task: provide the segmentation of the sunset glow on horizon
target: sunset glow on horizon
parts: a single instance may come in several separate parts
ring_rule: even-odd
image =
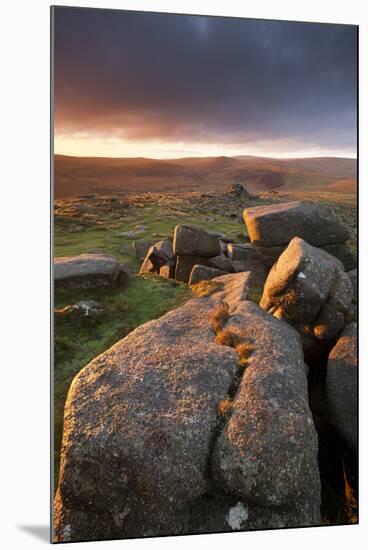
[[[312,148],[308,149],[300,149],[296,146],[288,149],[282,148],[271,149],[264,145],[221,144],[170,142],[154,141],[144,142],[107,138],[64,136],[55,135],[54,153],[60,155],[83,157],[126,158],[136,158],[171,159],[189,157],[239,156],[244,155],[275,158],[304,158],[323,157],[356,158],[356,154],[351,151]]]
[[[323,156],[353,158],[357,156],[356,28],[352,26],[211,17],[122,11],[86,10],[77,8],[55,7],[55,121],[54,150],[56,154],[83,157],[144,157],[160,159],[212,156],[236,156],[245,155],[282,158],[318,157]]]

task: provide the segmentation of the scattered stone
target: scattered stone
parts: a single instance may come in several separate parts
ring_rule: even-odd
[[[173,248],[176,255],[200,256],[205,257],[217,256],[220,254],[221,250],[218,238],[211,235],[206,231],[200,228],[192,226],[179,224],[175,227]]]
[[[113,256],[106,254],[82,254],[78,256],[64,257],[55,258],[54,263],[54,278],[55,288],[92,288],[114,286],[119,286],[123,287],[127,285],[130,278],[129,270]]]
[[[352,450],[357,454],[357,418],[358,414],[357,395],[357,327],[356,323],[351,323],[345,327],[329,356],[327,369],[326,384],[327,401],[330,421]]]
[[[225,274],[225,272],[216,268],[211,267],[197,264],[193,266],[189,279],[189,285],[195,284],[203,280],[210,280]]]
[[[243,185],[239,183],[235,183],[228,185],[224,191],[228,194],[234,195],[238,197],[246,198],[250,199],[251,197],[250,193],[249,193]]]
[[[125,231],[117,233],[117,236],[126,238],[133,239],[146,231],[142,228],[138,229],[129,231]]]
[[[159,274],[160,268],[165,265],[174,266],[175,262],[174,254],[173,252],[172,243],[170,239],[166,239],[156,243],[150,247],[144,260],[141,266],[140,274],[148,272],[155,273]]]

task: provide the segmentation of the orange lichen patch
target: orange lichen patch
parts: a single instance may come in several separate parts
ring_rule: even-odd
[[[216,334],[222,330],[226,324],[229,318],[229,307],[226,302],[222,302],[217,304],[212,313],[211,318],[211,327]]]
[[[232,411],[233,405],[233,401],[229,398],[228,398],[221,400],[217,405],[217,411],[218,415],[225,418],[229,417]]]

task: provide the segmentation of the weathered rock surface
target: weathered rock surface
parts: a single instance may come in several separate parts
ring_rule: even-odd
[[[200,228],[188,225],[180,224],[175,227],[173,248],[176,255],[183,255],[209,257],[219,255],[221,251],[219,240],[216,236],[211,235],[206,231]]]
[[[64,532],[67,527],[62,518],[67,516],[71,540],[79,540],[78,521],[75,527],[71,518],[74,513],[91,513],[91,521],[108,510],[110,529],[122,536],[135,536],[179,533],[187,528],[186,521],[190,506],[208,491],[210,484],[208,460],[217,424],[216,405],[225,395],[237,369],[237,356],[235,351],[216,344],[209,320],[214,304],[209,300],[192,300],[184,306],[138,328],[106,352],[95,359],[77,375],[72,384],[65,407],[64,432],[58,500],[56,504],[56,537],[59,542],[65,540]],[[91,524],[91,533],[96,533],[98,526]]]
[[[220,254],[220,255],[205,259],[207,260],[207,265],[223,271],[229,272],[233,272],[233,265],[231,260],[224,254]]]
[[[55,258],[54,263],[54,282],[56,288],[90,288],[116,286],[125,286],[129,283],[130,275],[129,270],[113,256],[106,254],[82,254],[78,256],[64,257]]]
[[[196,256],[180,255],[176,257],[175,276],[175,280],[182,282],[188,283],[190,276],[192,270],[195,265],[207,265],[206,259]]]
[[[154,321],[144,324],[86,366],[72,382],[65,408],[64,428],[59,485],[55,501],[55,542],[202,532],[314,524],[319,522],[319,477],[315,467],[316,453],[314,428],[309,421],[309,409],[305,398],[306,382],[300,343],[294,330],[262,311],[251,302],[243,302],[228,323],[256,348],[239,388],[229,426],[219,433],[218,405],[239,378],[238,355],[234,349],[217,344],[209,320],[218,301],[213,298],[194,300]],[[241,280],[249,273],[223,276]],[[243,459],[244,448],[255,461]],[[239,437],[228,440],[229,433],[237,433]],[[270,479],[270,464],[276,465]],[[240,476],[240,485],[232,482]]]
[[[238,197],[251,199],[252,197],[251,195],[243,185],[239,183],[232,183],[234,184],[229,184],[226,188],[226,193],[237,196]]]
[[[247,271],[233,274],[228,274],[217,277],[212,280],[220,285],[211,295],[211,298],[217,301],[225,301],[229,306],[229,310],[231,311],[237,307],[240,302],[252,298],[252,294],[257,293],[261,294],[264,282],[264,280],[259,279],[259,274]]]
[[[175,264],[175,260],[172,245],[171,239],[165,239],[158,242],[151,246],[148,251],[140,269],[140,273],[150,272],[153,273],[159,273],[161,268],[165,265],[173,266]]]
[[[296,236],[290,243],[271,270],[266,281],[262,298],[260,304],[262,308],[272,313],[279,308],[291,322],[316,328],[315,336],[319,338],[330,338],[335,336],[341,327],[342,317],[350,311],[353,292],[351,281],[348,276],[341,268],[341,263],[335,258],[324,251],[312,246]],[[326,325],[323,330],[318,329],[322,324]],[[325,305],[329,307],[322,310]]]
[[[287,244],[294,237],[299,237],[318,247],[325,245],[344,243],[349,237],[349,231],[346,225],[331,214],[315,204],[301,201],[288,202],[255,207],[244,210],[244,218],[251,241],[255,245],[267,247],[272,247]]]
[[[356,268],[357,262],[357,258],[355,253],[351,249],[348,245],[343,243],[344,244],[332,244],[323,246],[323,249],[330,254],[338,258],[342,263],[346,272]]]
[[[210,280],[216,277],[222,276],[227,273],[216,268],[211,267],[202,265],[194,265],[190,275],[189,281],[189,285],[195,284],[203,280]]]
[[[262,311],[257,305],[247,301],[239,304],[225,327],[239,335],[239,339],[249,345],[252,351],[233,403],[231,415],[215,445],[212,461],[213,476],[219,487],[231,494],[236,495],[252,509],[253,505],[268,508],[268,513],[261,514],[253,520],[259,528],[271,525],[275,527],[318,525],[320,521],[320,485],[317,458],[317,437],[308,403],[307,381],[302,349],[299,337],[294,329]]]
[[[352,450],[357,454],[357,421],[358,415],[357,392],[357,327],[356,323],[351,323],[344,328],[335,346],[330,353],[328,361],[326,381],[326,389],[329,417],[330,421]]]
[[[350,271],[347,273],[352,283],[353,291],[353,296],[352,300],[354,304],[356,304],[358,300],[358,288],[357,273],[357,269],[353,269],[355,270]]]
[[[227,246],[227,254],[228,258],[232,261],[245,261],[253,254],[254,250],[251,244],[247,243],[245,244],[240,244],[228,243]]]

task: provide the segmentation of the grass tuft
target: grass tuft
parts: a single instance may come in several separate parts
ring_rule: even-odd
[[[240,367],[244,367],[248,366],[249,360],[250,357],[254,350],[254,345],[250,343],[246,343],[245,342],[238,344],[235,348],[236,352],[238,353],[239,359],[239,365]]]
[[[230,347],[234,347],[235,345],[233,332],[229,329],[224,329],[216,334],[216,336],[215,340],[218,344]]]
[[[221,400],[217,405],[217,413],[220,417],[227,418],[231,415],[233,407],[233,401],[229,398],[228,398]]]
[[[229,305],[225,302],[219,302],[215,307],[211,315],[211,327],[215,334],[219,333],[223,329],[227,322],[229,318]]]
[[[191,289],[194,294],[199,298],[206,297],[223,288],[223,283],[215,281],[208,281],[204,280],[192,285],[191,284]]]

